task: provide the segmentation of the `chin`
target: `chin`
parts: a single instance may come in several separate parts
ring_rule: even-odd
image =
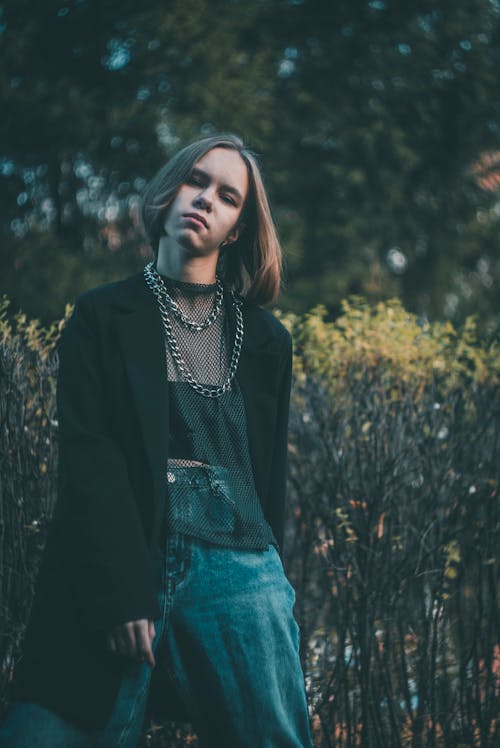
[[[198,237],[195,232],[190,231],[186,231],[180,233],[177,238],[177,243],[184,248],[189,250],[198,251],[201,249]]]
[[[183,233],[178,238],[178,243],[187,251],[193,254],[207,256],[218,250],[218,247],[208,247],[198,240],[198,236],[192,232]]]
[[[186,255],[193,257],[203,257],[209,255],[214,250],[207,250],[207,248],[196,244],[192,242],[179,239],[179,244],[183,249]]]

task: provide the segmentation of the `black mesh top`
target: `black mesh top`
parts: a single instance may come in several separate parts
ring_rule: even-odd
[[[169,387],[168,497],[167,531],[180,531],[218,546],[247,549],[267,549],[269,543],[278,545],[269,524],[265,519],[255,486],[248,442],[245,403],[235,374],[230,389],[218,397],[206,397],[198,393],[183,379],[166,341],[166,364]],[[197,382],[213,385],[221,384],[226,380],[234,342],[234,330],[229,328],[226,306],[232,303],[231,295],[225,290],[221,312],[213,324],[201,331],[192,331],[181,324],[173,314],[169,316],[182,359]],[[216,284],[187,283],[162,276],[168,292],[189,320],[203,323],[215,303]]]

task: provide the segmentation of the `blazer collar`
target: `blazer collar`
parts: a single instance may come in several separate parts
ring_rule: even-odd
[[[165,482],[166,465],[165,445],[167,440],[168,400],[164,340],[162,324],[155,299],[147,287],[142,273],[130,277],[122,286],[123,292],[115,303],[115,324],[132,393],[141,426],[143,439],[153,475],[155,494],[160,496],[161,486]]]
[[[142,271],[128,278],[123,293],[115,302],[115,307],[118,315],[125,315],[138,334],[143,335],[145,329],[161,329],[161,318],[156,300],[151,291],[147,286]],[[260,324],[253,311],[252,306],[243,299],[244,333],[242,349],[257,351],[272,347],[275,340],[275,336],[270,326]],[[235,311],[232,303],[228,303],[226,308],[229,315],[230,323],[233,330],[235,323]],[[139,331],[139,326],[146,323],[147,327]]]
[[[121,287],[122,292],[114,303],[116,328],[133,396],[141,425],[142,433],[154,479],[155,488],[160,496],[165,481],[164,474],[167,456],[166,451],[168,429],[168,383],[166,375],[165,346],[163,326],[156,300],[147,285],[141,272],[129,278]],[[268,414],[277,393],[277,384],[274,380],[279,369],[276,337],[271,326],[263,324],[257,309],[243,300],[244,333],[240,357],[236,376],[240,384],[246,404],[250,445],[257,439],[260,426],[257,420],[259,411],[267,410]],[[234,331],[235,317],[233,304],[227,306],[232,331]],[[264,396],[265,404],[259,410],[258,403]]]

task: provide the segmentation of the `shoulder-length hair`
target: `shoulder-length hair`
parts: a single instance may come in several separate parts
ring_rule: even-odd
[[[156,257],[158,252],[159,241],[164,232],[163,227],[165,215],[181,186],[189,177],[196,162],[213,148],[227,148],[238,152],[246,165],[249,179],[249,191],[239,221],[243,227],[236,241],[221,248],[217,270],[224,282],[245,298],[261,306],[271,305],[276,302],[283,282],[283,256],[270,208],[259,165],[255,154],[247,148],[239,137],[231,133],[221,133],[200,139],[182,148],[159,170],[146,187],[143,193],[141,216],[145,231]]]

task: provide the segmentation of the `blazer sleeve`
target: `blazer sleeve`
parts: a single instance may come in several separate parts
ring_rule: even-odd
[[[292,370],[293,348],[292,338],[288,331],[285,331],[285,339],[281,364],[280,380],[278,400],[276,437],[273,452],[269,493],[270,501],[270,512],[269,521],[279,545],[279,552],[281,557],[283,552],[284,528],[286,501],[288,465],[288,431],[289,413],[292,379]]]
[[[118,624],[143,618],[156,619],[159,614],[154,586],[152,563],[140,512],[127,475],[127,466],[122,451],[110,432],[103,372],[103,354],[98,345],[98,317],[94,310],[91,296],[86,294],[77,299],[74,311],[63,331],[59,345],[59,369],[57,387],[57,403],[59,426],[59,454],[58,495],[51,530],[61,563],[67,564],[67,571],[71,576],[75,602],[84,625],[95,630],[108,631]]]

